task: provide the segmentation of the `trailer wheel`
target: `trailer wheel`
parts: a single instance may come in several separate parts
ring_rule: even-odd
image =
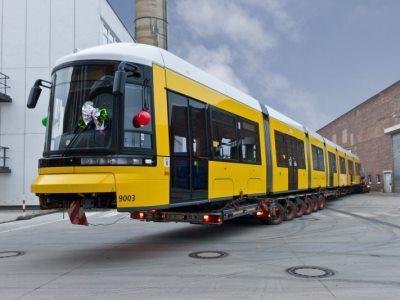
[[[304,215],[308,215],[312,213],[312,205],[313,205],[311,200],[308,196],[304,201],[305,205]]]
[[[302,199],[298,198],[296,200],[296,213],[295,217],[298,218],[303,216],[305,212],[306,205]]]
[[[271,216],[266,220],[267,222],[267,224],[273,225],[277,225],[281,223],[282,223],[284,216],[284,210],[283,206],[277,203],[275,204],[273,204],[270,209],[271,209]]]
[[[297,209],[296,205],[293,202],[288,200],[286,205],[286,209],[285,213],[284,218],[285,221],[289,221],[294,219],[296,215]]]
[[[312,212],[316,212],[320,209],[319,208],[318,198],[314,196],[311,198],[312,204]]]
[[[325,208],[326,204],[326,198],[322,195],[319,196],[319,202],[318,200],[319,206],[319,210],[323,210]]]

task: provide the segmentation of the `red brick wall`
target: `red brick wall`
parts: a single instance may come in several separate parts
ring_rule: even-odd
[[[383,170],[393,170],[392,140],[390,135],[384,134],[384,129],[395,125],[400,124],[400,80],[394,84],[322,128],[317,132],[327,138],[332,140],[332,135],[337,134],[336,143],[351,151],[359,156],[362,162],[366,175],[371,175],[373,184],[372,187],[375,190],[382,190],[383,186]],[[347,129],[347,142],[342,140],[342,132]],[[381,184],[376,184],[376,174],[380,175]],[[350,135],[353,134],[353,146],[350,142]]]

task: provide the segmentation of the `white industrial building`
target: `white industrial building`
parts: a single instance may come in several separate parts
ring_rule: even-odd
[[[37,174],[37,168],[38,160],[42,155],[44,144],[45,128],[41,123],[42,118],[47,115],[48,103],[48,92],[44,90],[36,110],[30,110],[26,109],[26,101],[34,81],[39,78],[49,80],[52,68],[57,59],[74,51],[101,44],[113,42],[132,42],[133,39],[109,4],[106,0],[0,0],[0,73],[4,74],[9,77],[7,84],[11,88],[4,90],[4,75],[0,75],[0,147],[8,147],[5,162],[0,150],[0,206],[11,206],[20,205],[25,197],[28,205],[38,205],[37,199],[30,191],[30,186]]]

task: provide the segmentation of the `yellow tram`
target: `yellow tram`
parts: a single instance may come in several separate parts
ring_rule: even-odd
[[[175,207],[216,204],[224,205],[235,198],[255,199],[324,191],[339,193],[355,190],[361,185],[361,163],[355,155],[253,98],[213,77],[167,51],[147,45],[119,43],[90,48],[59,59],[52,73],[51,83],[38,79],[31,91],[27,107],[34,108],[43,86],[51,90],[44,154],[39,163],[39,175],[32,185],[32,192],[38,195],[42,208],[61,207],[75,200],[87,201],[98,207],[115,207],[120,211],[128,212],[169,209]]]

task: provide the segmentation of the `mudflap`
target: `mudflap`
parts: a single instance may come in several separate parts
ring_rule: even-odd
[[[88,226],[88,223],[84,208],[81,205],[80,201],[73,201],[70,206],[68,213],[71,223],[77,225],[81,225]]]

